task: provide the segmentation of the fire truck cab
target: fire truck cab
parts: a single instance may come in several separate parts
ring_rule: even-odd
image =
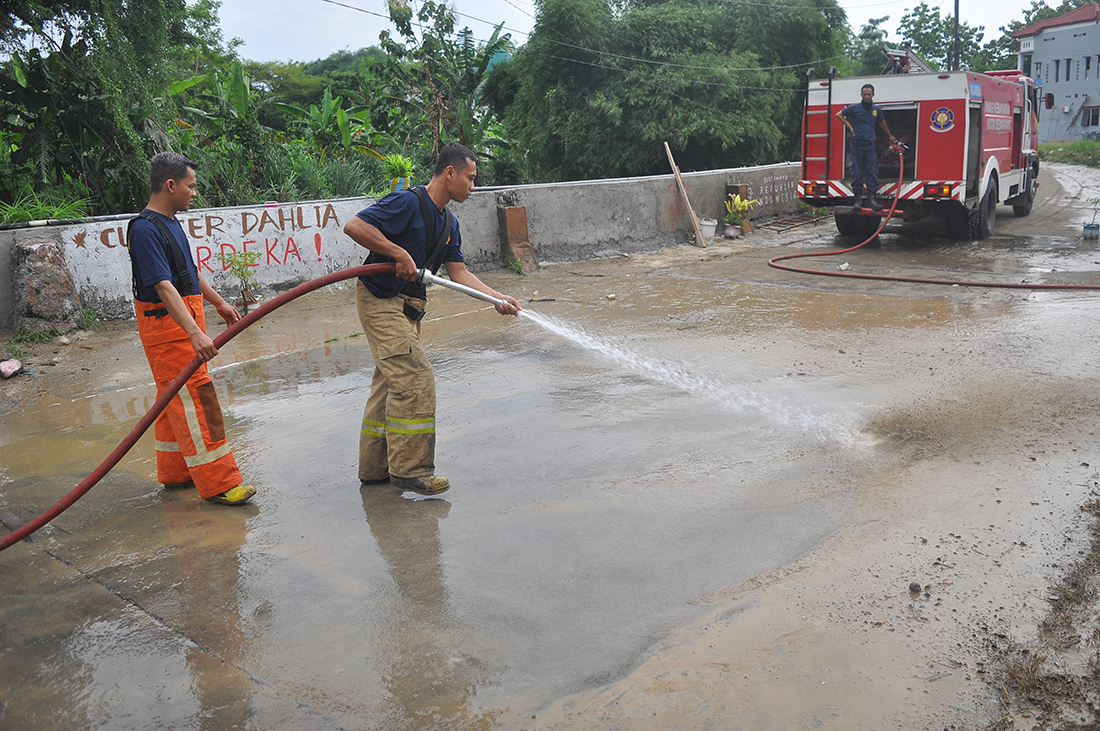
[[[1016,216],[1028,216],[1037,194],[1039,166],[1037,139],[1038,98],[1034,81],[1016,70],[981,73],[968,71],[894,74],[882,76],[827,79],[809,82],[803,122],[802,180],[798,183],[798,196],[811,206],[833,208],[838,231],[845,235],[871,235],[878,227],[891,199],[900,192],[895,216],[911,222],[928,216],[943,217],[949,237],[957,239],[985,239],[993,232],[998,203],[1011,205]],[[854,207],[845,126],[835,116],[845,105],[859,102],[861,88],[870,82],[875,88],[874,103],[881,107],[890,131],[907,147],[900,158],[889,150],[889,142],[880,133],[876,145],[879,170],[877,195],[885,206],[882,213]]]

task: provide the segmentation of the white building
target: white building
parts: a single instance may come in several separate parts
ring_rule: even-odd
[[[1035,79],[1045,103],[1040,105],[1039,142],[1100,139],[1100,3],[1091,3],[1059,17],[1037,22],[1013,34],[1019,42],[1018,68]]]

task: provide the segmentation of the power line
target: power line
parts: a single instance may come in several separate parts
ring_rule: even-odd
[[[534,51],[528,48],[525,52],[544,57],[612,71],[617,71],[625,74],[704,85],[745,90],[791,92],[802,92],[801,88],[747,86],[720,82],[713,82],[682,77],[671,77],[649,72],[640,71],[635,69],[627,69],[553,55]]]
[[[836,56],[795,64],[764,67],[723,67],[690,65],[642,58],[602,51],[571,43],[549,39],[541,39],[545,42],[608,57],[626,61],[693,70],[742,72],[768,71],[807,67],[829,62],[845,56]],[[333,0],[320,0],[324,2],[389,20],[388,16]],[[455,15],[495,27],[499,25],[486,20],[453,10]],[[529,32],[519,31],[505,27],[505,31],[531,36]],[[772,7],[764,3],[745,3]],[[421,28],[427,27],[419,23],[411,23]],[[486,39],[474,38],[474,40],[485,43]],[[806,6],[782,6],[786,7],[799,7],[810,9]]]

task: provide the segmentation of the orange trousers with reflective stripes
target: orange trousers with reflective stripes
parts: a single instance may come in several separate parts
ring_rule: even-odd
[[[242,476],[226,439],[223,416],[207,367],[204,362],[156,419],[154,429],[158,481],[167,484],[192,481],[203,498],[212,497],[243,483]],[[162,303],[146,303],[135,300],[139,334],[156,384],[158,398],[196,355],[186,334],[172,318]],[[205,316],[202,295],[190,295],[182,298],[195,320],[205,333]]]

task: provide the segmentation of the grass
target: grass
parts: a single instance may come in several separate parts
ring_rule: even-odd
[[[6,348],[9,353],[11,358],[22,361],[25,359],[25,352],[17,345],[12,341],[10,340],[5,343]]]
[[[523,263],[520,259],[514,259],[511,264],[510,267],[514,273],[522,276],[526,274]]]
[[[81,329],[86,330],[92,330],[99,326],[99,311],[95,308],[91,307],[87,307],[82,309],[81,322]]]
[[[26,344],[47,342],[61,334],[57,328],[51,327],[41,330],[31,330],[21,326],[12,338],[13,342]]]
[[[1079,140],[1071,142],[1055,142],[1043,143],[1039,145],[1040,158],[1047,161],[1069,163],[1100,168],[1100,141]]]
[[[51,219],[55,220],[81,218],[86,216],[91,203],[86,199],[78,199],[65,201],[53,200],[48,196],[31,192],[17,199],[11,204],[0,202],[0,222],[5,223],[26,222]]]

